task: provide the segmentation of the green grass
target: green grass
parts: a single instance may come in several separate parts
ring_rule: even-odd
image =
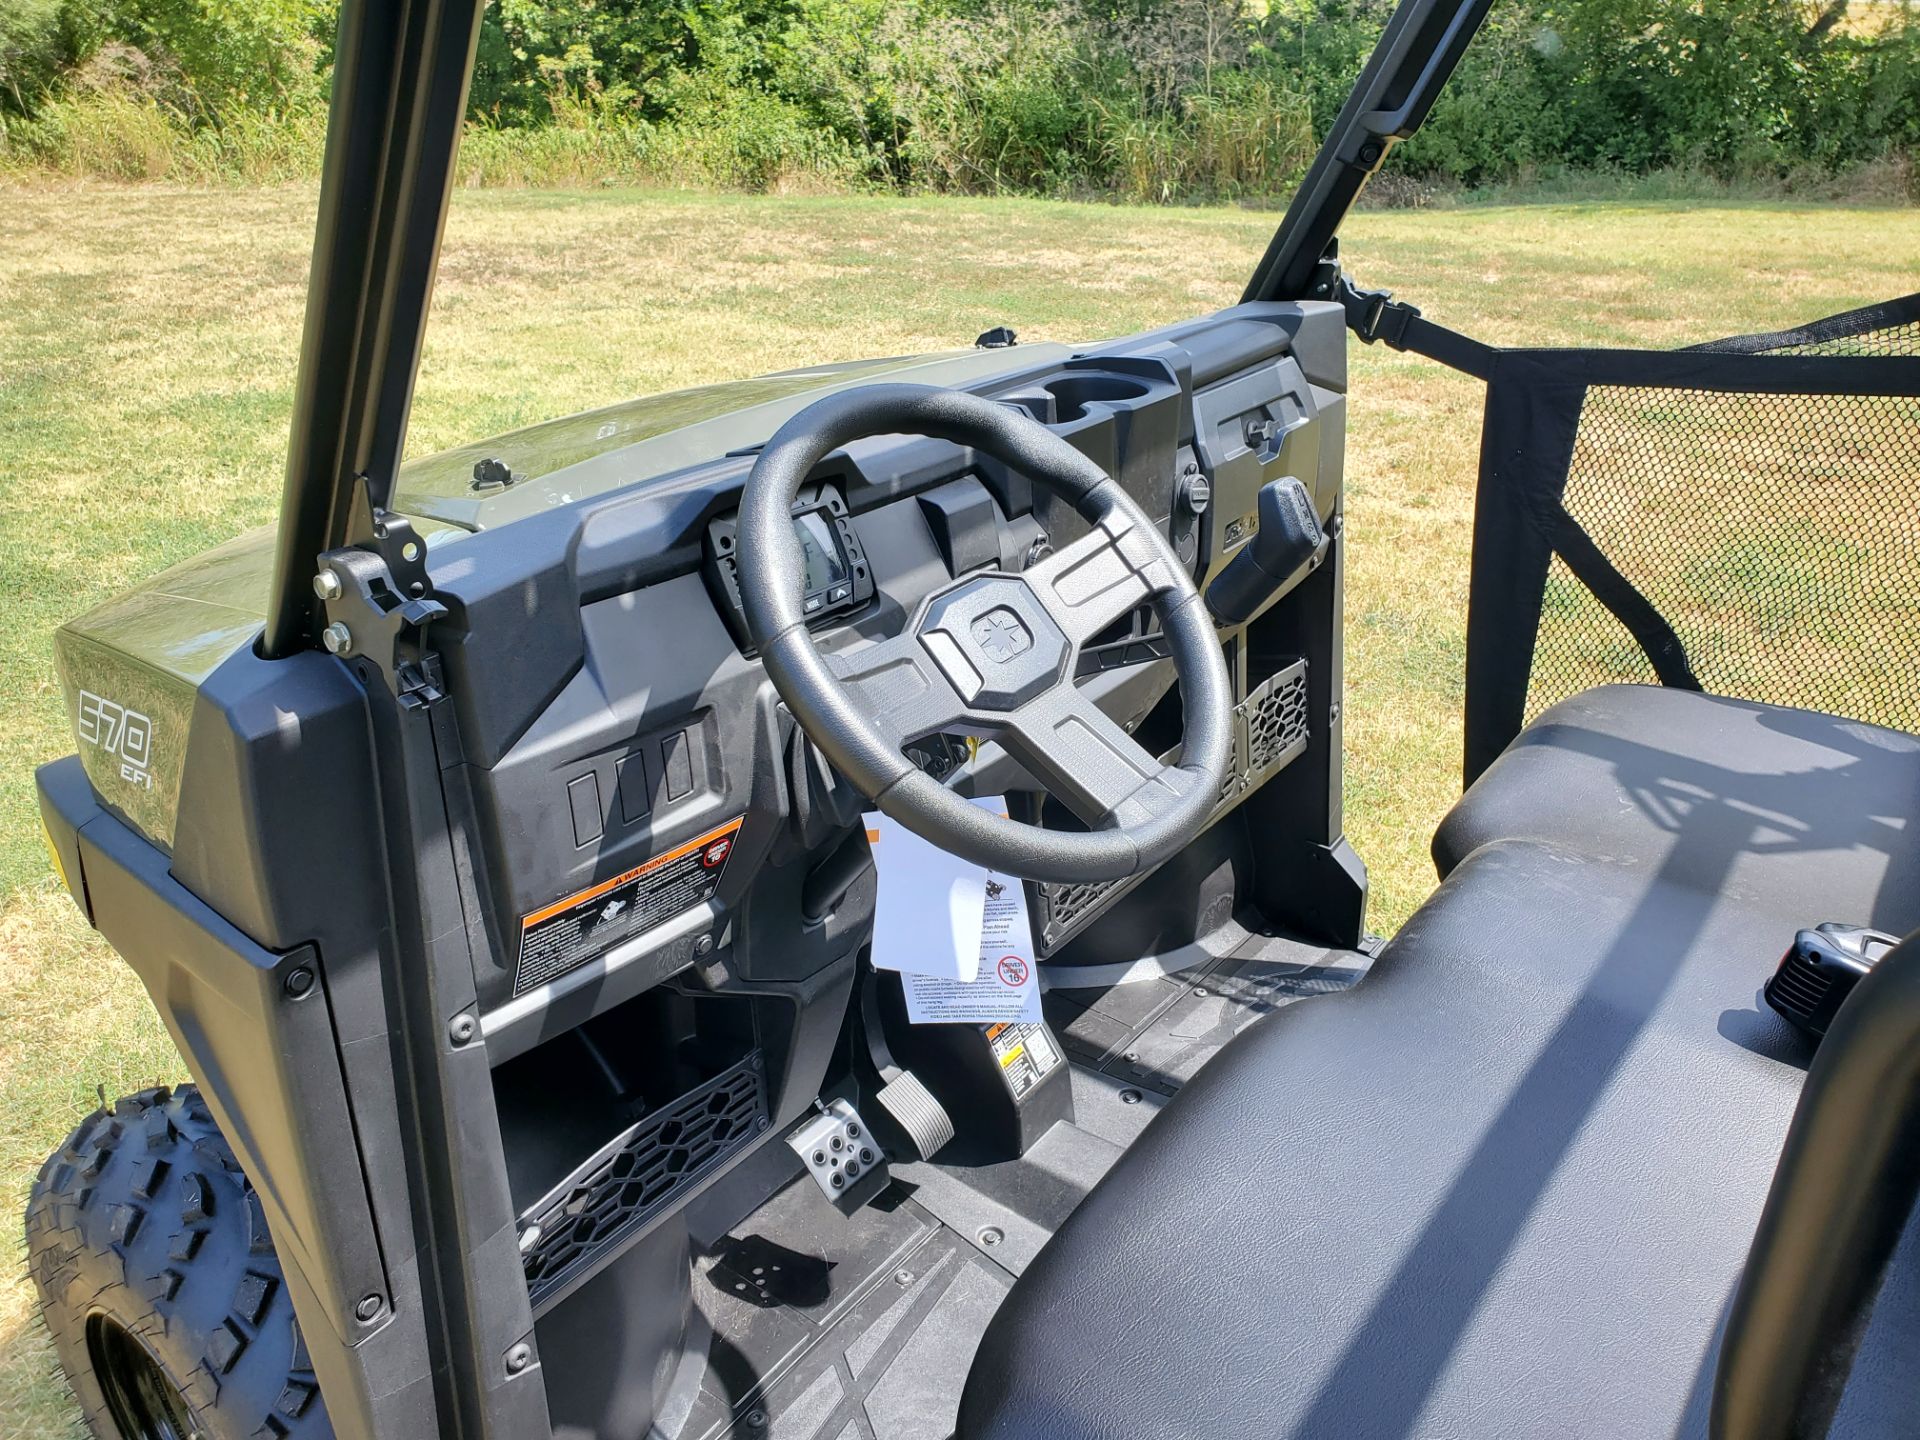
[[[48,873],[32,804],[31,767],[71,748],[49,658],[52,627],[142,576],[275,514],[312,224],[312,191],[91,187],[0,196],[0,786],[0,1215],[17,1218],[33,1169],[94,1097],[177,1077],[179,1067],[138,985],[83,925]],[[1034,202],[672,195],[599,192],[463,191],[454,205],[410,441],[416,453],[617,398],[801,364],[957,345],[1002,322],[1031,338],[1085,339],[1126,332],[1232,303],[1275,218],[1239,210],[1147,210]],[[1353,272],[1492,342],[1674,345],[1811,318],[1920,287],[1920,211],[1651,204],[1558,204],[1360,215],[1344,240]],[[1348,831],[1373,870],[1375,927],[1393,928],[1432,887],[1426,842],[1458,784],[1466,568],[1481,392],[1476,383],[1411,357],[1356,347],[1349,412]],[[76,1434],[20,1274],[17,1219],[6,1218],[0,1256],[0,1437]]]

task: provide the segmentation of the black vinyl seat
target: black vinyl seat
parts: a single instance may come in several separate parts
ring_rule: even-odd
[[[1829,919],[1905,931],[1920,923],[1914,827],[1920,824],[1920,740],[1844,720],[1679,692],[1609,686],[1545,713],[1461,800],[1435,841],[1445,880],[1353,991],[1293,1006],[1248,1029],[1187,1086],[1085,1201],[1019,1281],[980,1345],[960,1413],[961,1440],[1091,1440],[1095,1437],[1655,1436],[1704,1434],[1718,1330],[1762,1207],[1810,1052],[1756,993],[1796,928]],[[1884,1365],[1866,1400],[1847,1399],[1847,1434],[1900,1435],[1920,1408],[1910,1364]],[[1920,1340],[1920,1287],[1905,1281],[1884,1290],[1873,1331],[1909,1357]]]

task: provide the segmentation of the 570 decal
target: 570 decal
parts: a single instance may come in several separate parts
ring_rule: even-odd
[[[151,788],[152,723],[149,717],[92,692],[81,689],[78,695],[77,733],[81,743],[93,745],[118,762],[121,779],[143,788]]]

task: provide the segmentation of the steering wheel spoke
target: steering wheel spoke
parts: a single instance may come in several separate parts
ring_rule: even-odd
[[[1051,616],[1077,648],[1103,630],[1160,594],[1178,589],[1178,577],[1145,527],[1117,507],[1095,524],[1091,532],[1022,573]]]
[[[1083,693],[1068,683],[1049,690],[1008,717],[999,734],[1000,742],[1022,765],[1083,822],[1096,828],[1154,816],[1185,792],[1160,778],[1174,774]]]
[[[847,653],[823,656],[830,672],[850,693],[879,731],[897,748],[922,737],[945,730],[964,730],[965,704],[914,633],[908,632]]]

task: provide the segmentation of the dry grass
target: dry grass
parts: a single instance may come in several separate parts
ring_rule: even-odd
[[[52,626],[136,578],[272,516],[276,504],[313,209],[310,190],[203,191],[87,186],[0,196],[0,565],[9,602],[0,615],[0,984],[0,1213],[17,1217],[31,1173],[101,1086],[113,1094],[177,1075],[178,1065],[132,976],[87,932],[46,873],[33,810],[30,767],[69,748],[48,654]],[[411,440],[418,452],[625,396],[812,362],[953,346],[1000,322],[1032,338],[1084,339],[1134,330],[1233,302],[1274,217],[1230,210],[1145,210],[1032,202],[718,197],[600,193],[465,192],[456,199]],[[1345,240],[1355,272],[1494,342],[1676,344],[1786,324],[1920,287],[1920,213],[1894,209],[1545,205],[1360,215]],[[1413,358],[1357,349],[1349,413],[1348,828],[1373,869],[1375,926],[1394,927],[1431,887],[1425,842],[1457,787],[1465,581],[1480,394],[1476,384]],[[8,1219],[0,1266],[0,1436],[58,1436],[71,1424],[19,1277],[17,1222]]]

